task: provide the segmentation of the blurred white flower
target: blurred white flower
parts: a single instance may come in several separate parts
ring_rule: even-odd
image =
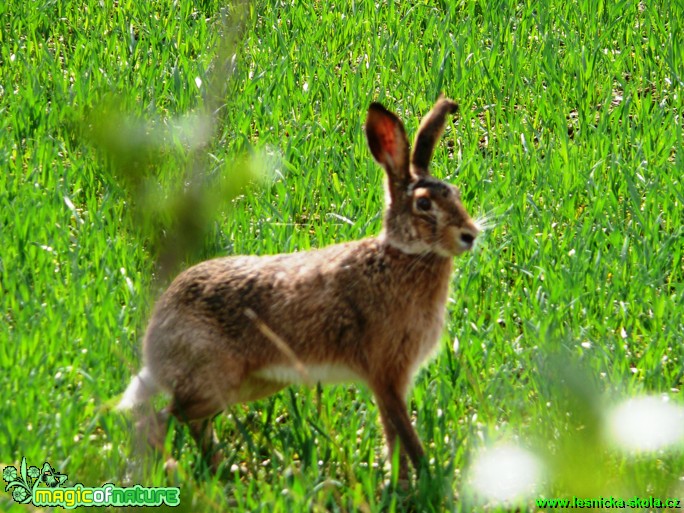
[[[470,470],[469,479],[471,489],[476,493],[479,499],[500,503],[518,501],[534,495],[538,488],[541,477],[543,466],[539,458],[529,451],[513,445],[504,444],[483,450],[476,458]]]
[[[621,448],[628,451],[655,451],[667,449],[684,442],[684,407],[670,403],[667,398],[652,396],[645,396],[630,399],[619,404],[610,411],[608,416],[607,433],[610,440]]]

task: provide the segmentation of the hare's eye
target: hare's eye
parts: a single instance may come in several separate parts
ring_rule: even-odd
[[[417,209],[423,211],[427,211],[431,209],[432,204],[430,199],[426,197],[422,196],[423,197],[419,197],[416,201],[416,205]]]

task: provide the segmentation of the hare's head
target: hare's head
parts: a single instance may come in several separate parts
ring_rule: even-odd
[[[416,135],[412,152],[402,123],[398,117],[376,102],[370,105],[365,127],[369,146],[376,161],[384,167],[388,178],[388,204],[385,219],[384,235],[388,243],[408,253],[416,254],[433,253],[446,257],[457,255],[472,248],[479,231],[476,225],[462,205],[459,190],[454,186],[441,181],[431,176],[428,168],[434,147],[442,132],[447,114],[457,112],[457,103],[441,97],[432,109],[423,119]]]

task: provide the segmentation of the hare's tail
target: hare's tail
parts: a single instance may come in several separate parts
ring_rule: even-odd
[[[158,393],[160,389],[148,367],[143,367],[139,373],[132,378],[131,382],[125,391],[117,407],[118,410],[129,410],[141,404],[149,402],[152,397]]]

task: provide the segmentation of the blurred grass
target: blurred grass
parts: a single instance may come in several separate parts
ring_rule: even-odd
[[[568,468],[584,469],[597,453],[609,488],[683,497],[684,457],[681,450],[631,459],[613,452],[600,433],[603,410],[617,400],[640,392],[665,393],[680,403],[684,369],[682,125],[682,6],[675,2],[450,2],[404,3],[253,2],[245,13],[242,32],[228,33],[225,6],[217,1],[8,1],[0,5],[0,178],[0,353],[2,396],[0,407],[0,463],[45,462],[87,484],[128,482],[130,437],[126,420],[106,410],[139,364],[139,343],[160,284],[158,242],[193,170],[198,168],[202,188],[232,181],[237,155],[257,155],[272,175],[265,185],[226,193],[226,201],[209,202],[195,250],[181,255],[177,267],[218,254],[290,252],[374,234],[380,229],[382,171],[372,162],[361,130],[367,105],[376,99],[401,115],[411,134],[440,91],[459,101],[462,109],[434,155],[433,173],[460,186],[468,210],[497,220],[476,252],[457,261],[442,354],[418,376],[410,404],[432,461],[432,479],[417,484],[417,496],[410,498],[386,490],[382,434],[369,392],[354,386],[325,388],[319,401],[314,391],[296,388],[255,404],[235,407],[217,423],[231,461],[241,471],[226,481],[213,481],[196,468],[197,451],[183,430],[171,441],[181,452],[181,511],[324,511],[467,510],[471,505],[463,476],[477,449],[502,438],[549,451],[556,478],[546,485],[545,496],[578,494],[588,488],[567,475]],[[119,171],[133,164],[115,146],[149,156],[142,167],[145,187],[130,187]],[[77,127],[90,118],[106,127],[96,145]],[[235,68],[223,89],[212,77],[226,77],[226,49],[236,45]],[[174,484],[157,465],[141,485]],[[152,233],[140,226],[136,212],[151,220]],[[194,129],[197,120],[209,119],[209,128]],[[461,342],[457,355],[450,350],[455,337]],[[0,494],[2,508],[14,507]],[[103,107],[115,98],[113,113]]]

